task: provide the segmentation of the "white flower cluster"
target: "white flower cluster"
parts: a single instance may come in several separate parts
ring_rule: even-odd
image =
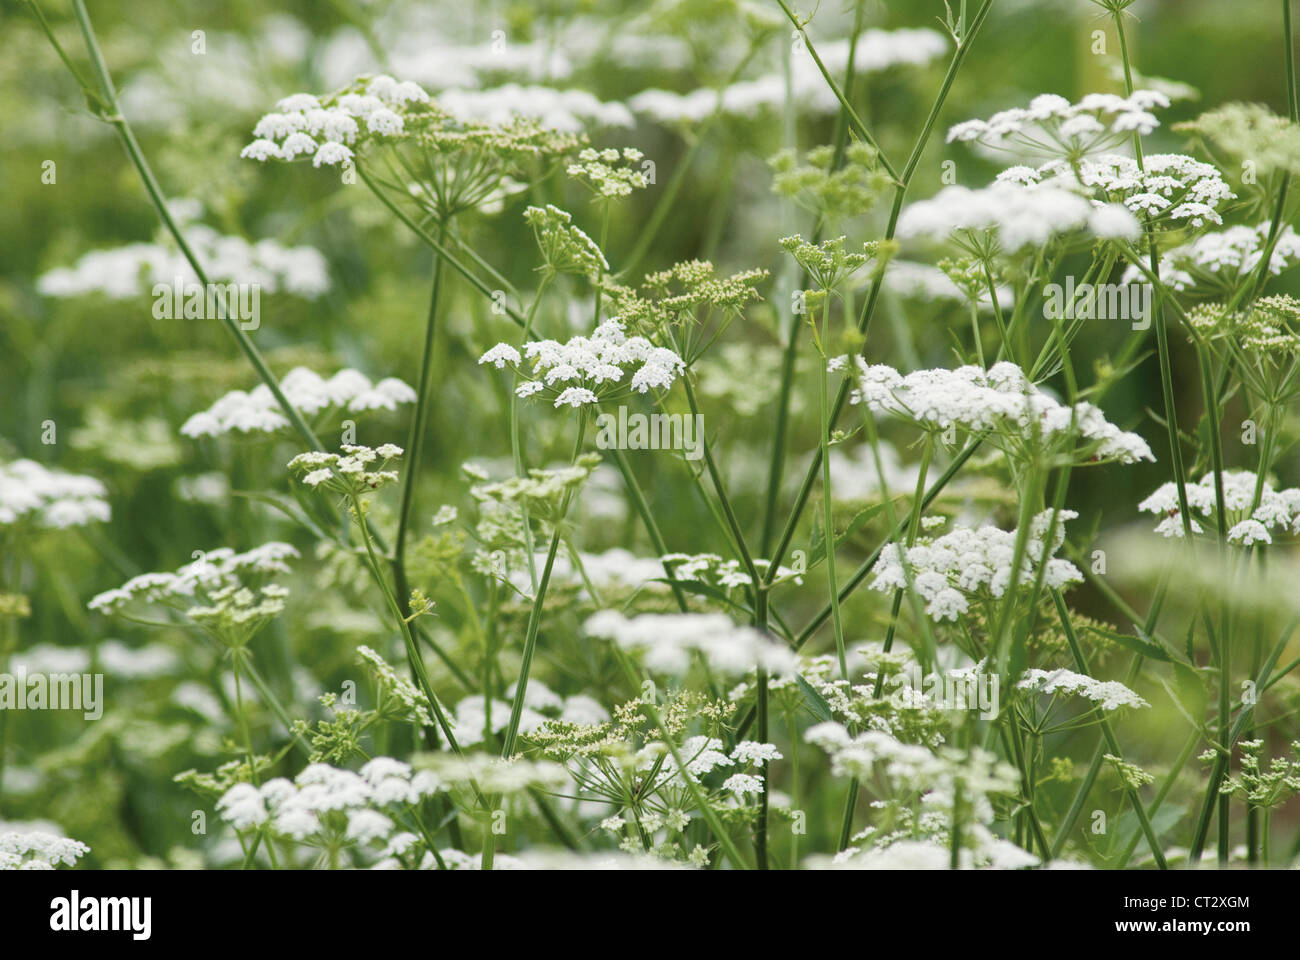
[[[1113,153],[1072,162],[1053,160],[1037,168],[1015,166],[999,174],[997,181],[1035,187],[1040,185],[1074,187],[1078,185],[1096,193],[1099,200],[1122,204],[1136,216],[1162,228],[1202,227],[1207,223],[1222,224],[1218,208],[1221,203],[1236,196],[1215,166],[1182,154],[1151,154],[1146,157],[1142,168],[1130,157]]]
[[[1268,221],[1253,227],[1239,225],[1203,235],[1188,243],[1163,252],[1160,263],[1160,280],[1177,292],[1199,289],[1209,292],[1227,293],[1236,289],[1242,277],[1251,275],[1258,269],[1271,227]],[[1268,272],[1275,277],[1300,261],[1300,238],[1290,225],[1282,225],[1269,261]],[[1123,276],[1123,283],[1145,282],[1145,275],[1134,266],[1129,266]]]
[[[293,458],[287,465],[289,469],[301,475],[302,482],[307,486],[329,490],[345,495],[368,492],[398,481],[398,472],[385,469],[391,461],[399,458],[405,453],[401,447],[388,443],[375,448],[362,445],[342,445],[342,455],[316,450],[305,452]]]
[[[654,582],[666,576],[660,559],[652,557],[640,557],[623,548],[616,547],[599,554],[580,553],[581,569],[574,565],[571,559],[562,552],[554,558],[551,585],[563,585],[585,590],[587,579],[602,595],[606,590],[625,591],[653,590],[658,593],[667,590],[668,585]],[[531,589],[531,577],[526,569],[514,569],[509,572],[510,581],[521,594],[528,595]],[[545,561],[546,553],[542,551],[534,557],[539,569]]]
[[[61,529],[86,525],[92,522],[107,522],[111,516],[105,486],[95,478],[49,469],[32,460],[22,459],[0,465],[0,528],[30,519],[38,526]]]
[[[533,679],[527,684],[518,729],[519,733],[525,736],[551,720],[584,725],[593,725],[609,720],[608,712],[593,698],[582,693],[563,698],[539,680]],[[508,726],[513,703],[497,699],[486,701],[482,695],[469,695],[459,701],[454,710],[455,728],[458,742],[462,748],[483,742],[486,736],[503,732]],[[512,701],[515,691],[513,687],[505,693]]]
[[[1050,694],[1062,693],[1081,696],[1098,704],[1103,710],[1112,711],[1122,707],[1150,707],[1147,701],[1125,685],[1117,681],[1100,681],[1086,675],[1063,669],[1049,671],[1035,668],[1028,670],[1016,685],[1020,689]]]
[[[1224,471],[1222,477],[1224,492],[1224,505],[1229,542],[1246,546],[1272,543],[1271,529],[1300,534],[1300,487],[1277,490],[1266,481],[1259,485],[1256,473],[1249,471]],[[1184,531],[1179,504],[1177,484],[1171,481],[1162,485],[1138,505],[1138,509],[1163,517],[1154,531],[1167,538],[1184,537]],[[1217,508],[1215,476],[1211,471],[1198,482],[1185,485],[1189,509],[1205,518],[1213,516]],[[1203,533],[1202,525],[1193,517],[1189,525],[1193,534]],[[1257,485],[1259,489],[1258,507],[1254,507]]]
[[[767,637],[751,627],[737,625],[722,613],[694,614],[643,614],[630,618],[615,610],[604,610],[592,615],[583,626],[588,635],[609,639],[625,650],[641,654],[648,669],[677,676],[685,674],[691,665],[693,655],[698,654],[712,670],[728,675],[743,675],[760,667],[773,675],[786,676],[796,670],[796,657],[788,647]]]
[[[939,368],[903,374],[886,365],[868,365],[860,356],[855,358],[859,369],[858,387],[851,395],[852,404],[864,403],[876,415],[888,414],[902,418],[926,430],[942,431],[952,427],[971,433],[989,431],[989,441],[1012,453],[1034,446],[1050,447],[1070,438],[1072,429],[1079,457],[1096,461],[1113,460],[1125,463],[1155,459],[1147,443],[1136,433],[1123,431],[1107,421],[1098,407],[1083,401],[1070,408],[1034,387],[1018,365],[1003,361],[986,370],[973,364],[950,370]]]
[[[1165,94],[1152,90],[1138,90],[1128,97],[1098,93],[1088,94],[1076,104],[1059,95],[1043,94],[1033,98],[1027,108],[1013,108],[996,113],[987,120],[969,120],[949,128],[947,142],[978,142],[990,147],[1076,159],[1098,151],[1112,148],[1135,133],[1148,136],[1160,123],[1151,110],[1170,107],[1170,100]]]
[[[506,343],[499,343],[480,356],[479,364],[493,364],[498,370],[510,366],[523,380],[516,387],[516,394],[523,399],[541,393],[552,396],[554,407],[596,405],[620,386],[628,369],[637,367],[630,380],[630,389],[643,394],[654,388],[667,390],[686,367],[682,358],[672,350],[655,346],[641,336],[627,337],[621,322],[611,318],[600,324],[591,336],[576,336],[563,343],[554,340],[532,341],[525,344],[523,356],[533,361],[530,373],[519,370],[523,359],[518,349]]]
[[[675,553],[665,555],[661,561],[672,568],[674,577],[679,580],[700,582],[728,589],[752,586],[751,577],[743,570],[740,560],[724,561],[720,556],[713,554],[692,554]],[[779,566],[771,584],[790,581],[801,585],[803,581],[801,574],[786,566]],[[753,562],[761,579],[765,579],[771,561],[754,557]]]
[[[38,830],[9,831],[0,832],[0,870],[54,870],[60,865],[75,866],[77,860],[89,852],[90,848],[82,842]]]
[[[1012,254],[1028,248],[1039,249],[1054,241],[1082,232],[1101,239],[1135,240],[1141,231],[1137,219],[1121,203],[1097,204],[1073,191],[1050,184],[1024,185],[1004,180],[979,189],[950,184],[932,198],[911,204],[901,214],[896,233],[901,240],[922,239],[937,243],[953,242],[976,257],[985,258],[997,251]]]
[[[394,699],[400,706],[400,713],[405,719],[423,726],[433,726],[429,700],[409,679],[399,675],[385,659],[369,646],[361,645],[357,649],[357,655],[375,679],[384,694]]]
[[[199,558],[171,573],[147,573],[134,577],[118,588],[96,595],[88,605],[91,610],[114,614],[133,601],[163,604],[183,609],[192,617],[202,619],[218,605],[229,606],[242,623],[273,615],[282,611],[287,590],[272,583],[260,588],[261,600],[257,601],[253,590],[245,584],[245,580],[290,572],[286,559],[299,557],[298,551],[289,544],[272,541],[242,553],[223,547],[201,554]]]
[[[416,393],[409,385],[397,378],[387,378],[373,384],[364,374],[347,367],[326,380],[305,367],[296,367],[280,381],[281,392],[295,409],[308,416],[330,409],[343,409],[356,413],[378,409],[395,410],[398,405],[415,402]],[[271,432],[288,426],[288,421],[270,390],[265,384],[260,384],[250,391],[234,390],[222,397],[206,410],[191,416],[181,427],[181,433],[188,437],[217,436],[234,431],[245,433],[252,431]]]
[[[646,89],[627,101],[632,111],[665,124],[697,123],[712,115],[719,105],[722,113],[732,117],[754,118],[766,111],[780,110],[787,97],[786,79],[782,71],[774,71],[750,80],[740,80],[719,90],[700,88],[685,94],[659,89]],[[854,59],[857,76],[888,70],[896,66],[922,66],[945,53],[950,44],[940,33],[927,29],[903,29],[892,31],[869,29],[859,35]],[[826,114],[839,110],[840,105],[809,53],[804,49],[791,63],[791,95],[802,111]],[[847,66],[851,41],[846,39],[818,45],[819,56],[832,76],[842,77]]]
[[[742,799],[746,795],[757,796],[762,790],[763,776],[757,773],[747,772],[748,768],[784,758],[774,744],[745,740],[739,741],[728,755],[721,739],[700,735],[687,738],[678,750],[684,764],[686,778],[696,781],[717,769],[734,770],[721,785],[722,792]],[[671,756],[665,757],[663,764],[659,767],[658,759],[666,750],[665,744],[653,741],[639,753],[637,759],[638,771],[648,771],[658,767],[663,773],[663,781],[654,785],[654,789],[659,789],[672,779],[681,775],[681,770]]]
[[[313,166],[334,165],[353,159],[351,145],[370,137],[391,137],[404,131],[403,107],[410,103],[429,103],[428,94],[414,81],[399,82],[382,74],[368,81],[364,93],[347,93],[321,99],[306,93],[294,94],[279,101],[277,111],[263,116],[254,129],[255,140],[241,150],[241,157],[263,162],[269,159],[291,160],[311,154]]]
[[[918,871],[950,869],[951,851],[947,844],[932,840],[900,839],[883,846],[852,847],[837,855],[827,864],[820,858],[809,858],[804,867],[815,869],[826,867],[833,869]],[[1039,858],[1013,843],[996,836],[981,824],[973,824],[971,830],[976,847],[972,850],[962,849],[959,853],[959,869],[975,869],[979,868],[1015,870],[1038,866]]]
[[[873,569],[872,589],[883,592],[907,589],[909,577],[919,596],[927,602],[926,612],[935,621],[955,621],[969,610],[973,600],[1003,597],[1011,582],[1017,530],[1005,531],[988,524],[975,528],[960,526],[937,538],[920,538],[910,548],[891,542],[883,548]],[[1026,542],[1018,583],[1021,590],[1033,585],[1039,565],[1047,558],[1042,580],[1047,588],[1058,589],[1083,580],[1080,570],[1068,560],[1052,557],[1064,541],[1064,523],[1078,516],[1074,511],[1060,511],[1053,540],[1049,547],[1043,542],[1051,522],[1051,509],[1034,516]]]
[[[535,121],[542,129],[573,133],[581,132],[589,127],[632,128],[636,123],[630,110],[621,103],[602,101],[587,91],[576,89],[558,90],[550,86],[510,84],[484,90],[450,89],[438,92],[438,105],[464,123],[480,123],[493,126],[507,126],[521,116]]]
[[[330,284],[325,258],[317,249],[307,246],[287,247],[270,238],[252,242],[238,236],[222,234],[205,225],[190,222],[184,214],[178,217],[184,227],[186,239],[211,282],[250,284],[267,293],[282,291],[306,299],[316,299],[328,291]],[[159,285],[192,284],[199,280],[185,256],[173,246],[161,243],[138,243],[86,253],[71,267],[58,267],[37,278],[37,291],[47,297],[70,298],[96,293],[115,300],[140,297]],[[173,210],[182,210],[182,204],[172,204]]]
[[[258,786],[248,783],[235,784],[218,799],[216,807],[221,818],[239,831],[267,826],[278,835],[302,841],[340,831],[346,839],[362,845],[388,845],[396,839],[397,823],[383,811],[415,804],[444,788],[442,780],[433,771],[412,772],[410,765],[389,757],[375,757],[356,773],[321,763],[310,764],[291,781],[278,777]]]
[[[1017,770],[976,747],[969,757],[964,753],[944,751],[937,752],[921,745],[905,743],[882,731],[870,730],[853,736],[841,723],[826,721],[808,728],[804,735],[806,741],[826,751],[830,757],[833,775],[867,778],[875,771],[880,771],[899,788],[920,792],[932,791],[951,797],[954,776],[962,780],[969,803],[989,794],[1014,793],[1020,788]]]

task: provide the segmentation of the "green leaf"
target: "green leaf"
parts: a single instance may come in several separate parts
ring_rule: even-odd
[[[886,508],[888,501],[883,502],[864,508],[854,515],[841,533],[837,534],[835,538],[835,543],[837,547],[841,545],[850,537],[861,529],[872,518]],[[808,569],[812,569],[825,558],[825,538],[820,527],[814,527],[813,540],[809,553]]]
[[[817,720],[824,722],[833,721],[833,716],[829,703],[808,682],[801,674],[795,673],[796,683],[804,697],[804,704]]]
[[[1157,641],[1148,637],[1124,633],[1095,626],[1088,626],[1083,629],[1120,645],[1147,658],[1163,662],[1173,662],[1175,654]]]

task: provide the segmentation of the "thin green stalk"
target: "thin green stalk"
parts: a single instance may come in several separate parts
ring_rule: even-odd
[[[511,709],[511,715],[503,742],[502,757],[508,759],[513,755],[524,703],[529,676],[546,595],[555,560],[563,534],[562,526],[571,500],[571,491],[566,491],[561,502],[546,560],[530,612],[521,662]],[[582,449],[586,424],[586,412],[579,413],[578,428],[571,463],[576,461]]]
[[[404,617],[410,617],[409,603],[410,591],[405,568],[406,546],[417,478],[421,463],[425,435],[427,431],[428,410],[432,388],[432,371],[437,323],[442,285],[442,259],[435,254],[432,285],[417,390],[417,396],[408,437],[407,466],[403,473],[400,505],[392,565],[398,603]],[[439,237],[445,236],[445,226],[439,226]]]
[[[960,68],[992,4],[992,0],[985,0],[973,18],[961,44],[953,55],[938,93],[898,182],[884,238],[893,239],[904,197],[940,112]],[[792,541],[813,485],[819,473],[821,453],[820,447],[813,456],[776,549],[771,555],[768,582],[772,580]],[[858,321],[858,333],[865,335],[880,295],[881,283],[878,279],[872,288]],[[839,390],[830,416],[832,427],[837,420],[849,395],[849,387],[846,381]],[[786,7],[787,15],[793,16]]]
[[[100,89],[97,95],[90,91],[56,43],[56,49],[84,90],[95,97],[102,105],[99,118],[113,126],[141,180],[160,220],[193,270],[199,282],[206,287],[209,283],[206,272],[173,218],[157,181],[136,139],[129,123],[122,114],[115,89],[82,0],[74,0],[73,5],[89,57],[92,70]],[[231,311],[220,310],[220,318],[275,399],[293,428],[312,449],[321,449],[319,441],[296,409],[288,401],[262,356]],[[52,42],[53,37],[37,4],[32,0],[32,5]]]

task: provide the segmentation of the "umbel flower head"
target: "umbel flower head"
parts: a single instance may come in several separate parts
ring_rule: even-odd
[[[544,208],[531,206],[525,210],[524,219],[532,228],[544,263],[540,269],[555,274],[569,273],[596,279],[609,272],[609,265],[598,245],[587,234],[572,223],[572,215],[548,203]]]
[[[491,364],[500,370],[508,366],[516,373],[516,395],[522,398],[540,395],[550,399],[555,408],[594,406],[602,401],[636,392],[644,394],[653,388],[667,390],[685,369],[685,363],[677,353],[664,347],[657,347],[641,336],[626,336],[623,324],[616,318],[601,323],[591,336],[576,336],[564,343],[553,340],[531,341],[525,344],[523,354],[507,343],[499,343],[480,356],[479,364]],[[533,361],[530,370],[522,366],[525,357]]]
[[[1148,702],[1124,684],[1117,681],[1099,681],[1089,676],[1064,669],[1053,670],[1029,669],[1016,685],[1018,689],[1045,694],[1067,694],[1080,696],[1097,704],[1104,711],[1113,711],[1121,707],[1150,707]]]
[[[105,613],[125,615],[136,606],[160,605],[174,609],[230,647],[243,646],[267,622],[283,611],[289,590],[271,580],[274,575],[289,572],[288,559],[299,557],[298,551],[287,543],[269,542],[242,554],[225,547],[199,554],[198,558],[171,573],[146,573],[133,578],[118,588],[98,595],[89,602],[89,609]]]
[[[873,570],[871,589],[887,593],[912,587],[927,604],[926,612],[935,621],[956,621],[982,598],[1002,598],[1011,584],[1017,531],[1005,531],[986,523],[978,528],[960,526],[937,538],[922,537],[909,547],[890,542],[882,550]],[[1033,585],[1039,566],[1046,564],[1043,581],[1049,589],[1059,589],[1082,580],[1082,574],[1072,563],[1052,556],[1064,542],[1064,522],[1078,516],[1072,511],[1060,511],[1051,544],[1044,543],[1051,524],[1052,511],[1044,511],[1033,518],[1028,535],[1018,581],[1021,590]]]
[[[309,451],[298,455],[289,462],[288,467],[298,475],[304,484],[315,489],[334,492],[344,496],[357,496],[370,493],[398,480],[398,472],[386,469],[389,464],[403,455],[403,449],[393,444],[384,444],[376,448],[360,445],[342,445],[342,455],[319,451]]]
[[[376,178],[397,199],[417,202],[424,211],[442,222],[466,210],[491,206],[506,194],[525,187],[515,179],[544,175],[546,165],[576,149],[583,141],[574,134],[545,129],[532,120],[517,118],[501,125],[462,120],[438,106],[418,84],[382,76],[360,78],[342,90],[324,97],[298,93],[279,101],[276,112],[265,115],[254,129],[255,140],[243,149],[241,156],[263,162],[272,159],[291,161],[310,156],[315,167],[357,162],[369,169],[369,154],[378,152]]]
[[[272,238],[250,241],[241,236],[224,234],[199,221],[203,206],[187,199],[173,199],[166,204],[175,221],[183,228],[187,244],[205,267],[206,276],[212,283],[252,285],[267,295],[282,292],[313,301],[331,289],[325,256],[311,246],[286,246]],[[197,284],[198,278],[188,260],[163,229],[153,243],[138,242],[84,253],[72,267],[56,267],[37,278],[37,290],[46,297],[69,298],[97,294],[113,300],[135,299],[156,291],[157,285]],[[179,313],[194,312],[194,300],[187,297]]]
[[[32,460],[22,459],[0,465],[0,529],[25,522],[40,527],[60,529],[83,526],[93,522],[107,522],[111,516],[105,486],[96,478],[49,469]]]
[[[987,120],[969,120],[949,128],[947,142],[977,142],[989,147],[1030,155],[1047,155],[1074,161],[1091,154],[1112,149],[1135,134],[1148,135],[1160,124],[1151,110],[1170,106],[1170,100],[1165,94],[1151,90],[1137,90],[1129,97],[1099,93],[1089,94],[1075,104],[1058,95],[1044,94],[1035,97],[1026,108],[1013,108],[995,114]]]
[[[1235,195],[1216,167],[1182,154],[1150,154],[1140,168],[1133,158],[1115,154],[1105,154],[1071,163],[1055,159],[1035,169],[1023,166],[1012,167],[998,175],[998,181],[1033,186],[1042,184],[1064,186],[1068,189],[1082,188],[1100,202],[1121,205],[1153,229],[1168,230],[1204,227],[1207,223],[1222,224],[1218,206]]]
[[[629,330],[646,337],[651,343],[668,348],[680,356],[688,368],[712,345],[748,305],[762,300],[756,286],[769,277],[768,271],[760,269],[744,270],[728,276],[719,276],[713,263],[699,260],[678,262],[667,269],[645,276],[640,290],[608,281],[602,287],[614,305],[613,310],[619,323]]]
[[[877,151],[868,144],[856,141],[845,148],[841,165],[836,169],[834,162],[836,151],[833,146],[820,146],[808,152],[803,164],[794,150],[785,150],[769,159],[768,163],[773,172],[773,190],[818,215],[831,218],[861,215],[871,208],[884,190],[891,185],[891,179],[879,164]]]
[[[611,147],[601,150],[586,148],[579,153],[577,162],[568,164],[567,174],[590,189],[595,199],[608,201],[628,197],[637,189],[645,189],[651,183],[644,171],[636,166],[643,160],[643,155],[638,149],[628,147],[620,151]]]
[[[1193,295],[1230,297],[1246,279],[1257,273],[1272,225],[1266,221],[1254,226],[1235,225],[1219,231],[1205,233],[1188,243],[1163,251],[1160,261],[1160,281],[1172,289]],[[1300,261],[1300,238],[1290,225],[1281,225],[1267,267],[1269,275],[1277,276]],[[1121,278],[1124,283],[1145,282],[1145,274],[1135,266],[1130,265]]]
[[[960,185],[947,186],[933,197],[908,205],[899,219],[897,235],[900,240],[925,240],[937,244],[952,243],[975,258],[986,262],[1000,253],[1010,256],[1074,239],[1135,240],[1140,234],[1140,225],[1132,213],[1119,203],[1101,204],[1080,195],[1077,189],[1066,189],[1056,184],[1020,183],[1008,178],[976,190]]]
[[[586,620],[584,628],[589,635],[609,639],[625,650],[641,654],[648,669],[677,676],[685,674],[696,655],[713,671],[731,676],[743,676],[758,668],[779,676],[789,675],[796,669],[795,656],[789,648],[750,627],[735,625],[725,614],[642,614],[629,619],[617,611],[604,609]]]
[[[904,375],[888,365],[869,365],[858,355],[858,387],[851,395],[852,404],[865,404],[874,415],[893,415],[931,432],[987,433],[986,440],[1017,460],[1029,459],[1037,450],[1071,455],[1079,462],[1116,461],[1126,463],[1155,459],[1147,443],[1136,433],[1123,431],[1107,421],[1099,408],[1087,402],[1076,403],[1073,408],[1060,403],[1033,385],[1018,365],[1003,361],[986,370],[973,364],[953,369],[920,370]]]
[[[805,240],[799,234],[779,239],[779,243],[809,275],[817,287],[823,290],[831,290],[868,263],[874,252],[870,244],[865,244],[863,252],[845,250],[846,237],[841,237],[815,244]]]
[[[359,413],[376,409],[395,410],[398,405],[414,402],[417,394],[408,384],[396,378],[386,378],[374,384],[364,375],[352,368],[345,368],[326,380],[305,367],[296,367],[280,381],[281,391],[292,407],[309,417],[335,410]],[[264,383],[249,391],[235,390],[220,398],[209,408],[190,417],[181,427],[181,434],[191,437],[216,436],[231,432],[270,432],[287,427],[288,421],[271,391]]]
[[[90,852],[90,847],[78,841],[39,830],[7,830],[0,832],[0,870],[55,870],[59,865],[74,866],[79,858]]]
[[[1278,491],[1267,481],[1261,481],[1252,471],[1223,471],[1222,478],[1228,542],[1242,545],[1272,544],[1272,530],[1300,534],[1300,488],[1290,488]],[[1168,538],[1182,538],[1185,533],[1179,505],[1177,486],[1173,481],[1162,485],[1138,505],[1138,509],[1162,517],[1154,531]],[[1199,482],[1185,485],[1189,509],[1203,518],[1213,518],[1217,509],[1215,474],[1210,471]],[[1193,535],[1203,533],[1203,526],[1192,517],[1189,525]]]

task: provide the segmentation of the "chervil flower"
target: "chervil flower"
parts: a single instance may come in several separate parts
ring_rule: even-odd
[[[79,858],[90,852],[90,847],[81,842],[37,829],[12,830],[7,828],[0,833],[0,870],[54,870],[60,865],[74,866]]]
[[[1169,107],[1171,101],[1165,94],[1151,90],[1138,90],[1128,97],[1097,93],[1089,94],[1075,105],[1060,95],[1046,94],[1035,97],[1026,108],[1015,108],[996,113],[987,120],[970,120],[953,126],[948,133],[947,142],[977,142],[989,147],[1030,154],[1042,154],[1074,160],[1115,147],[1136,133],[1148,136],[1160,123],[1150,110]]]
[[[923,239],[937,243],[951,242],[978,259],[986,260],[998,253],[1013,255],[1029,248],[1037,249],[1078,236],[1130,240],[1138,238],[1141,229],[1136,218],[1121,206],[1094,203],[1077,192],[1050,184],[1026,186],[1007,180],[977,190],[958,185],[947,186],[932,198],[911,204],[901,214],[896,235],[902,240]]]
[[[1268,221],[1254,226],[1234,226],[1218,231],[1203,234],[1190,242],[1162,252],[1160,263],[1160,280],[1176,291],[1229,297],[1244,280],[1257,272],[1271,226]],[[1300,238],[1290,225],[1283,224],[1279,232],[1268,264],[1268,274],[1276,276],[1300,261]],[[1145,282],[1145,276],[1137,267],[1131,266],[1123,274],[1123,282]]]
[[[331,288],[325,257],[310,246],[285,246],[272,238],[252,241],[237,235],[226,235],[198,221],[199,205],[174,201],[169,204],[174,217],[185,230],[186,239],[213,284],[245,284],[265,294],[283,292],[314,301]],[[37,291],[44,297],[67,298],[100,295],[116,301],[153,296],[156,305],[161,297],[180,298],[182,315],[186,298],[199,281],[185,256],[160,234],[156,241],[87,252],[71,267],[57,267],[37,277]]]
[[[884,593],[907,589],[909,582],[926,605],[926,614],[935,621],[956,621],[970,609],[973,600],[1002,598],[1011,584],[1017,531],[1005,531],[988,524],[975,528],[960,525],[941,537],[921,537],[910,547],[891,542],[882,549],[873,570],[870,588]],[[1047,510],[1034,517],[1026,542],[1017,588],[1024,590],[1033,585],[1040,565],[1046,563],[1042,580],[1049,589],[1059,589],[1083,580],[1082,573],[1072,563],[1052,556],[1064,541],[1064,523],[1078,516],[1074,511],[1062,510],[1058,516],[1053,543],[1044,544],[1053,511]]]
[[[106,488],[96,478],[49,469],[31,460],[21,459],[0,465],[0,529],[26,521],[40,527],[59,529],[84,526],[94,522],[107,522],[111,515]]]
[[[1016,685],[1018,689],[1040,692],[1045,694],[1062,693],[1077,695],[1096,702],[1103,710],[1112,711],[1124,706],[1138,708],[1151,706],[1148,702],[1122,683],[1115,681],[1100,681],[1085,675],[1063,669],[1048,671],[1040,669],[1030,669]]]
[[[1248,471],[1223,471],[1225,521],[1228,526],[1228,542],[1247,546],[1272,543],[1271,530],[1300,534],[1300,488],[1290,488],[1278,491],[1267,481],[1260,483],[1255,473]],[[1138,505],[1139,509],[1162,518],[1155,531],[1168,538],[1182,538],[1185,534],[1181,516],[1176,482],[1166,482]],[[1185,488],[1189,509],[1203,518],[1213,518],[1217,509],[1215,474],[1211,472],[1204,475],[1199,482],[1187,484]],[[1193,534],[1203,533],[1203,526],[1193,518],[1191,525]],[[1258,506],[1255,501],[1257,486],[1259,491]]]
[[[602,323],[590,337],[578,336],[562,343],[552,340],[532,341],[524,345],[523,356],[532,361],[531,370],[521,368],[522,358],[516,349],[505,343],[495,345],[480,357],[479,364],[490,363],[499,369],[510,366],[521,380],[516,385],[516,395],[523,399],[543,392],[553,398],[553,406],[591,406],[631,391],[645,393],[654,388],[668,390],[685,368],[685,362],[673,351],[655,346],[643,337],[627,337],[620,321],[612,319]],[[624,376],[635,367],[629,383],[624,387]]]
[[[327,380],[307,368],[296,367],[280,381],[281,391],[292,406],[309,417],[333,409],[358,413],[375,409],[395,410],[398,405],[415,402],[416,394],[410,386],[397,378],[386,378],[374,384],[358,371],[346,367]],[[251,391],[235,390],[222,397],[206,410],[190,417],[181,428],[181,434],[191,437],[217,436],[231,432],[271,432],[289,425],[274,396],[266,385],[260,384]]]
[[[978,366],[914,371],[905,376],[887,365],[868,365],[860,356],[855,358],[858,365],[858,387],[850,397],[853,404],[865,404],[873,414],[896,416],[934,433],[955,429],[967,434],[988,432],[987,441],[1020,458],[1039,448],[1054,449],[1071,443],[1073,455],[1081,462],[1155,460],[1150,448],[1139,435],[1118,429],[1093,405],[1083,401],[1069,408],[1031,385],[1020,368],[1009,362],[999,362],[986,371]]]
[[[701,657],[712,670],[730,675],[743,675],[759,667],[779,676],[789,674],[795,670],[794,654],[785,646],[749,627],[737,626],[724,614],[643,614],[629,619],[617,611],[605,610],[595,614],[585,622],[587,634],[612,640],[625,650],[639,653],[650,670],[677,675],[684,674],[689,668],[693,654]]]
[[[1208,223],[1221,224],[1218,206],[1236,196],[1215,166],[1181,154],[1152,154],[1147,156],[1141,169],[1132,158],[1113,153],[1075,161],[1053,160],[1034,170],[1023,167],[1015,167],[999,176],[999,180],[1031,185],[1064,186],[1069,189],[1085,188],[1099,203],[1109,204],[1112,211],[1119,210],[1120,204],[1151,227],[1164,230],[1200,227]],[[1126,231],[1122,236],[1131,240]]]

